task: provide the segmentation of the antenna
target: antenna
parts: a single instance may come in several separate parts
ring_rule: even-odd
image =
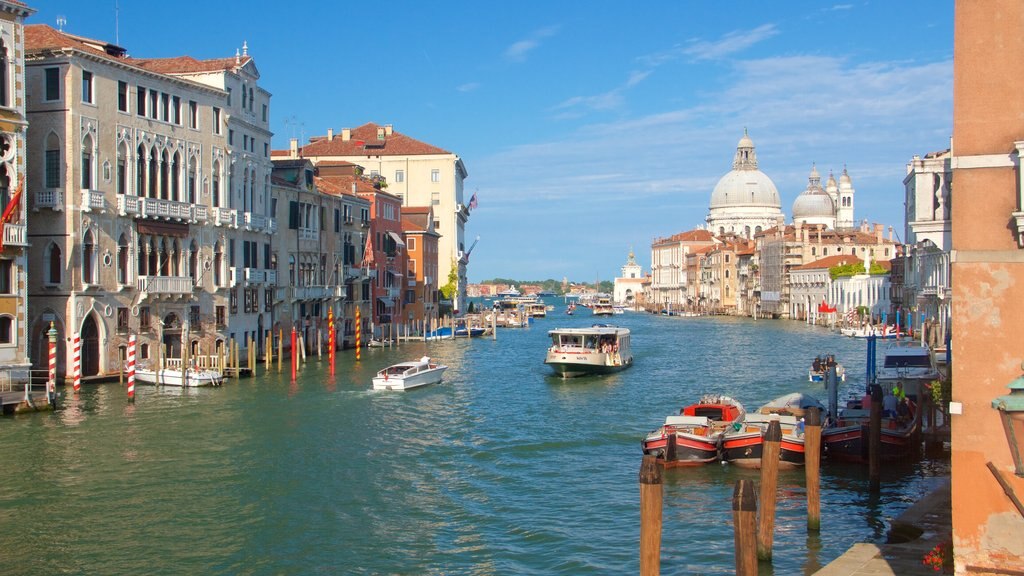
[[[119,38],[119,1],[115,0],[115,45],[120,45]]]
[[[58,28],[59,32],[63,32],[63,27],[67,24],[67,20],[65,16],[61,15],[57,15],[56,21]]]

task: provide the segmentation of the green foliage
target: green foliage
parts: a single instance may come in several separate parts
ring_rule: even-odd
[[[439,288],[444,300],[452,300],[456,294],[458,287],[458,266],[456,261],[453,258],[452,261],[447,283]]]
[[[513,285],[518,287],[524,285],[537,285],[541,286],[542,290],[553,292],[559,295],[563,295],[562,285],[562,281],[553,279],[539,280],[520,280],[508,278],[492,278],[494,279],[483,280],[478,283],[483,284],[496,284]],[[614,281],[600,281],[598,291],[606,293],[611,293],[614,289]],[[593,282],[588,283],[584,282],[572,282],[573,285],[584,285],[589,289],[593,289]]]
[[[830,277],[834,280],[841,277],[850,277],[856,275],[865,273],[864,263],[860,261],[852,263],[839,265],[829,268]],[[872,262],[870,275],[885,275],[890,273],[883,267],[877,262]]]

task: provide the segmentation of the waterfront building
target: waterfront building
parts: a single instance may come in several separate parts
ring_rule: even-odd
[[[620,276],[614,279],[613,296],[613,301],[618,304],[631,308],[636,308],[639,296],[643,289],[644,275],[641,266],[637,264],[633,250],[631,249],[627,257],[627,262],[621,268]]]
[[[682,309],[687,303],[687,293],[686,256],[691,250],[713,245],[717,242],[710,231],[701,229],[679,233],[666,238],[656,238],[651,244],[651,283],[648,304],[658,309]]]
[[[1024,150],[1024,63],[1019,56],[1024,50],[1024,4],[1016,0],[957,0],[954,11],[952,175],[957,197],[955,210],[949,210],[953,254],[952,269],[952,366],[951,386],[952,530],[956,574],[1024,574],[1024,521],[1018,500],[1024,493],[1024,471],[1013,460],[1015,450],[1020,450],[1020,411],[1004,424],[992,401],[1008,394],[1010,382],[1020,382],[1024,357],[1024,190],[1024,171],[1019,160]],[[1007,438],[1012,428],[1019,435]]]
[[[864,311],[869,319],[881,319],[889,313],[891,306],[889,295],[891,291],[889,273],[891,263],[887,260],[878,261],[881,272],[871,273],[872,263],[870,252],[866,252],[864,258],[865,273],[841,276],[831,281],[825,300],[832,306],[836,307],[838,316],[851,320],[857,317],[860,311]],[[810,314],[811,304],[805,307],[792,306],[793,313],[806,315]],[[894,322],[896,318],[886,319],[887,323]]]
[[[394,130],[392,126],[369,123],[353,129],[345,128],[338,134],[329,129],[326,136],[311,137],[308,143],[300,147],[297,141],[293,140],[289,150],[274,153],[308,158],[318,165],[323,161],[348,161],[363,167],[367,175],[384,177],[388,184],[387,192],[395,195],[403,206],[432,206],[435,218],[434,229],[439,235],[439,285],[446,285],[452,269],[456,272],[457,285],[456,296],[451,304],[456,312],[465,311],[467,250],[465,244],[465,226],[469,219],[472,201],[464,196],[464,182],[468,175],[465,165],[458,155],[433,145],[420,141]]]
[[[896,245],[892,238],[892,228],[888,239],[883,236],[883,225],[874,224],[874,230],[865,222],[857,229],[828,230],[821,223],[811,227],[798,222],[794,225],[769,229],[757,237],[757,277],[754,290],[757,313],[780,318],[807,318],[809,304],[804,299],[792,299],[790,274],[793,268],[824,257],[843,254],[854,255],[862,259],[868,256],[875,261],[888,261],[896,255]]]
[[[697,310],[705,313],[709,310],[710,298],[707,284],[701,281],[704,268],[704,263],[707,253],[714,249],[714,245],[696,247],[684,256],[684,275],[686,279],[684,307],[689,311]]]
[[[29,245],[28,239],[30,231],[27,224],[29,200],[34,190],[25,181],[27,171],[26,158],[26,134],[28,119],[26,113],[24,19],[35,11],[20,2],[0,0],[0,72],[0,140],[0,209],[2,213],[2,246],[0,250],[0,383],[11,385],[27,381],[33,348],[44,344],[38,341],[30,341],[28,306]]]
[[[233,276],[229,293],[231,300],[231,317],[227,332],[229,338],[238,340],[244,350],[251,338],[262,355],[265,337],[274,321],[268,314],[276,287],[271,281],[269,256],[272,237],[277,230],[277,221],[272,212],[270,179],[273,168],[270,157],[271,132],[269,128],[271,94],[259,85],[260,74],[245,44],[233,57],[199,60],[187,56],[151,59],[133,59],[142,69],[208,86],[226,95],[223,106],[214,110],[213,130],[225,132],[226,141],[224,161],[219,164],[224,173],[224,184],[211,199],[212,207],[225,218],[238,219],[227,241],[227,253]],[[179,108],[184,118],[187,104],[177,101],[173,95],[160,94],[160,118],[166,115],[169,99],[171,120],[177,120]],[[149,97],[155,106],[156,100],[151,91]]]
[[[905,234],[906,242],[899,264],[902,271],[896,303],[903,313],[901,320],[909,312],[918,327],[930,319],[939,325],[939,341],[944,342],[952,312],[952,297],[950,252],[952,245],[951,206],[952,182],[951,151],[945,150],[920,157],[915,156],[907,166],[907,175],[903,181],[905,190]]]
[[[818,310],[823,303],[826,307],[835,307],[836,303],[828,300],[833,282],[830,273],[831,269],[838,266],[849,265],[860,261],[860,257],[850,254],[840,254],[823,258],[792,268],[790,275],[791,295],[795,313],[793,319],[802,320],[812,324],[821,324],[829,322],[836,318]],[[840,313],[837,306],[836,314]]]
[[[712,192],[709,211],[706,221],[708,230],[717,235],[733,234],[750,239],[763,230],[775,226],[782,214],[779,194],[773,181],[766,174],[759,170],[754,143],[744,129],[744,134],[738,143],[731,171],[722,176]]]
[[[740,296],[739,290],[740,282],[738,273],[739,269],[739,258],[738,253],[746,249],[747,241],[733,237],[727,239],[720,244],[710,247],[704,255],[701,265],[701,288],[700,293],[708,311],[717,314],[736,314],[739,306]]]
[[[440,236],[433,230],[434,214],[431,206],[417,207],[401,207],[402,223],[407,249],[407,281],[404,290],[407,323],[414,326],[420,324],[428,326],[439,317],[438,266],[438,240]]]
[[[231,156],[225,115],[230,108],[225,89],[161,71],[161,61],[133,59],[124,48],[104,42],[63,33],[43,24],[25,27],[27,96],[33,127],[28,134],[28,147],[40,161],[28,166],[27,189],[34,191],[28,224],[33,231],[29,257],[41,266],[29,276],[31,336],[34,366],[45,367],[46,334],[52,322],[58,332],[58,373],[69,374],[74,337],[80,336],[82,376],[113,374],[122,368],[129,333],[139,334],[138,357],[144,362],[156,357],[181,356],[183,343],[196,355],[213,353],[236,333],[227,324],[239,299],[232,268],[236,265],[236,230],[245,223],[238,207],[243,186],[231,183]],[[221,74],[236,76],[237,69],[253,65],[251,57],[191,62],[204,71],[221,67]],[[263,181],[257,181],[254,197],[266,198]]]

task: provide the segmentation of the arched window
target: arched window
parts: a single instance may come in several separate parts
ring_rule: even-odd
[[[223,272],[222,268],[223,262],[223,250],[220,242],[219,241],[215,244],[214,251],[213,267],[214,281],[214,285],[218,287],[222,286],[222,280]]]
[[[116,170],[116,194],[123,195],[127,193],[127,177],[126,166],[128,151],[126,143],[122,143],[117,147]]]
[[[14,343],[14,320],[11,316],[5,315],[0,317],[0,345],[9,345]]]
[[[148,359],[150,356],[150,347],[148,343],[144,343],[139,346],[139,353],[140,359]]]
[[[81,158],[81,187],[84,189],[94,189],[93,181],[92,148],[93,148],[91,136],[86,136],[82,143]]]
[[[212,207],[220,207],[220,163],[216,160],[213,164],[211,185]]]
[[[48,266],[47,267],[48,274],[46,280],[50,284],[60,284],[62,279],[63,264],[61,250],[59,246],[52,242],[48,247],[46,257]]]
[[[289,286],[296,286],[296,280],[295,259],[294,255],[289,255]]]
[[[158,198],[158,177],[157,152],[155,147],[150,149],[148,165],[148,191],[147,196],[151,198]]]
[[[160,156],[160,198],[167,200],[172,199],[169,181],[169,174],[170,166],[168,154],[165,149]]]
[[[189,275],[192,279],[194,285],[199,285],[198,255],[198,248],[195,242],[193,241],[190,246],[189,253],[189,262],[188,269]]]
[[[94,237],[91,230],[87,230],[84,234],[82,248],[82,278],[83,284],[96,284],[96,247]]]
[[[123,234],[119,237],[118,244],[117,273],[118,283],[124,285],[128,283],[129,248],[127,236]]]
[[[196,177],[195,160],[193,158],[189,166],[187,180],[187,187],[188,201],[191,205],[196,203]]]
[[[182,199],[180,181],[180,154],[175,152],[172,159],[171,166],[171,199],[177,201],[181,201]]]
[[[6,107],[10,106],[9,81],[9,62],[6,43],[0,40],[0,106]]]
[[[141,144],[137,148],[135,188],[135,196],[146,196],[146,180],[145,176],[146,172],[146,156],[145,151]]]

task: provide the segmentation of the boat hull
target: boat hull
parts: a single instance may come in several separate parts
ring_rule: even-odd
[[[740,467],[760,469],[763,452],[763,434],[760,430],[756,432],[727,433],[723,440],[721,457],[723,461]],[[781,468],[804,466],[805,461],[804,441],[802,436],[783,434],[780,444],[779,464]]]
[[[559,354],[553,359],[550,354],[544,362],[554,370],[555,374],[563,378],[568,378],[592,375],[611,374],[629,368],[632,364],[632,358],[623,359],[616,364],[610,364],[604,361],[573,354]],[[590,356],[607,356],[604,354],[591,354]]]
[[[408,390],[440,382],[447,367],[441,366],[439,367],[419,372],[412,376],[396,377],[374,377],[372,381],[374,390],[401,391]]]
[[[180,387],[201,387],[216,386],[222,384],[223,376],[220,372],[200,371],[190,371],[187,379],[183,377],[182,372],[178,370],[163,369],[159,371],[137,369],[135,375],[136,383]]]
[[[865,463],[869,458],[869,426],[867,422],[829,428],[822,431],[822,444],[828,459]],[[880,459],[892,460],[914,456],[919,445],[916,441],[918,436],[916,424],[905,428],[890,428],[883,422],[880,441]]]
[[[705,464],[719,460],[719,436],[703,436],[687,433],[676,432],[676,433],[653,435],[645,439],[642,444],[644,454],[656,456],[666,467],[679,466],[695,466]],[[670,441],[674,437],[675,442]]]

